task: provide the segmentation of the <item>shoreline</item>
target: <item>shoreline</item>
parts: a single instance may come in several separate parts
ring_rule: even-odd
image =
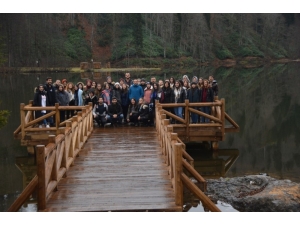
[[[119,72],[134,71],[161,71],[167,67],[174,67],[174,65],[165,65],[163,64],[158,67],[140,67],[136,66],[130,67],[118,67],[110,68],[112,67],[98,68],[92,68],[92,65],[90,65],[84,69],[80,67],[0,67],[0,74],[3,73],[54,73],[58,72],[73,73],[96,72],[116,72],[121,71]],[[207,66],[220,67],[229,67],[227,68],[236,67],[253,68],[260,67],[264,65],[280,63],[278,64],[284,64],[294,62],[300,62],[300,59],[271,59],[267,60],[256,57],[246,57],[241,59],[231,59],[219,60],[217,59],[210,62],[206,62],[195,65],[191,65],[179,66],[180,68],[191,67]]]

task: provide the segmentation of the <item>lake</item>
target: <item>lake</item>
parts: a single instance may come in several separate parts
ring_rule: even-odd
[[[258,68],[245,68],[241,67],[229,68],[223,68],[203,67],[189,70],[183,69],[176,70],[172,69],[152,72],[131,72],[131,78],[144,78],[149,81],[151,76],[155,76],[157,80],[173,77],[182,79],[182,75],[187,74],[191,80],[193,76],[206,78],[212,74],[218,82],[219,90],[219,98],[225,98],[226,104],[226,111],[237,123],[240,127],[240,132],[227,134],[224,142],[219,142],[219,148],[225,150],[233,150],[238,156],[236,160],[226,173],[225,176],[231,177],[252,174],[266,173],[278,179],[288,179],[300,183],[300,153],[299,149],[300,139],[300,95],[299,88],[300,80],[299,71],[300,63],[266,65]],[[8,109],[11,113],[7,125],[0,130],[0,211],[6,211],[24,187],[26,180],[34,176],[35,161],[33,156],[29,156],[25,147],[20,146],[20,141],[13,138],[13,133],[20,123],[20,103],[28,104],[29,100],[33,99],[34,87],[41,83],[45,83],[46,77],[51,76],[53,80],[65,78],[75,83],[81,81],[85,83],[87,78],[103,83],[109,74],[115,82],[124,76],[124,72],[108,73],[93,73],[63,73],[39,74],[35,73],[27,74],[2,74],[0,94],[0,109]],[[203,152],[201,148],[194,147],[190,152],[195,160],[195,165],[203,159]],[[22,208],[22,211],[37,211],[33,203]],[[188,211],[200,211],[195,207]]]

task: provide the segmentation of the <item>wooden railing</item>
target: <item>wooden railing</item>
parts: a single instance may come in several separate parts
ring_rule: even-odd
[[[41,210],[45,209],[47,200],[51,195],[53,191],[57,190],[58,183],[62,178],[67,176],[67,172],[70,166],[74,164],[74,160],[80,151],[83,145],[91,134],[93,130],[93,122],[92,105],[82,107],[82,112],[78,112],[76,116],[72,117],[69,121],[65,122],[66,127],[58,127],[57,131],[58,135],[49,135],[47,145],[36,145],[37,171],[37,175],[25,189],[8,210],[9,212],[17,211],[33,192],[35,190],[37,190],[38,202],[38,209]],[[24,120],[20,131],[27,128],[24,128],[29,126]],[[32,121],[36,122],[37,121],[41,121],[37,119]],[[21,114],[25,114],[22,111],[21,109]],[[60,108],[57,106],[56,110]],[[28,108],[29,112],[32,111]]]
[[[156,102],[156,108],[159,112],[176,121],[173,127],[178,130],[178,134],[184,142],[188,142],[197,140],[202,141],[215,141],[213,142],[222,141],[225,139],[225,133],[232,132],[238,132],[239,128],[238,124],[225,112],[225,99],[220,99],[222,100],[215,99],[214,102],[196,103],[189,103],[189,100],[185,100],[185,103],[171,103],[163,104]],[[191,113],[197,114],[198,116],[205,117],[211,121],[208,123],[198,123],[192,124],[190,120],[191,117]],[[180,118],[166,109],[167,108],[174,108],[177,107],[183,107],[184,118]],[[207,114],[199,110],[202,107],[209,107],[211,113]],[[225,125],[227,121],[228,125]],[[207,130],[210,129],[210,131]]]
[[[191,156],[186,152],[185,145],[178,137],[177,133],[173,133],[173,125],[170,125],[170,120],[166,118],[166,114],[163,113],[165,112],[158,107],[156,109],[156,128],[158,135],[159,140],[161,147],[161,152],[164,157],[165,163],[168,168],[170,177],[174,191],[175,195],[175,203],[179,206],[183,206],[183,185],[189,189],[193,193],[197,196],[206,208],[213,212],[220,212],[220,210],[203,192],[207,188],[205,179],[194,169],[193,164],[193,160]],[[198,181],[200,188],[190,180],[188,176],[184,173],[184,169]]]

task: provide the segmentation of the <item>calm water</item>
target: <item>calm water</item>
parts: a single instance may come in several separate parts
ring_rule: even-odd
[[[287,64],[276,64],[263,67],[246,69],[240,68],[213,68],[205,67],[189,71],[183,70],[151,73],[131,72],[132,78],[136,77],[149,79],[152,75],[156,76],[157,80],[172,77],[178,78],[185,74],[191,78],[195,76],[207,77],[212,73],[219,84],[219,98],[226,98],[226,112],[240,125],[240,133],[226,134],[226,140],[219,144],[220,149],[234,150],[238,157],[225,175],[230,177],[251,174],[266,173],[278,179],[289,179],[296,182],[300,182],[300,153],[299,149],[300,139],[300,93],[298,89],[300,85],[300,76],[298,75],[300,64],[291,63]],[[6,211],[24,187],[27,179],[33,178],[34,163],[34,157],[28,156],[26,148],[21,146],[19,140],[14,140],[13,133],[20,123],[20,116],[19,111],[20,103],[26,103],[33,98],[34,87],[40,83],[44,83],[47,76],[51,76],[53,80],[65,78],[73,82],[84,81],[89,78],[103,83],[107,75],[111,75],[113,80],[117,80],[125,74],[120,72],[116,73],[91,74],[93,73],[77,74],[58,73],[46,74],[11,74],[1,77],[0,101],[1,99],[0,109],[6,109],[12,112],[7,125],[0,130],[0,211]],[[222,156],[204,156],[199,146],[199,151],[190,151],[197,164],[206,157],[211,159],[222,158]],[[20,210],[23,211],[36,211],[36,206],[32,203]],[[228,208],[228,212],[235,210],[221,201],[218,206]],[[188,211],[203,211],[198,207],[194,206]]]

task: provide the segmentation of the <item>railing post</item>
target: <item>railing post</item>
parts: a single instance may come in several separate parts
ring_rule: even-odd
[[[66,140],[66,132],[65,127],[60,127],[59,130],[59,134],[63,134],[64,136],[64,141],[60,144],[64,146],[61,146],[61,149],[64,151],[62,156],[61,167],[62,167],[66,168],[66,171],[67,171],[67,155]],[[63,176],[64,178],[67,177],[67,172],[66,172],[65,172]]]
[[[174,178],[175,188],[174,186],[175,192],[175,204],[179,206],[183,206],[183,185],[181,180],[182,166],[182,144],[180,143],[176,143],[174,146],[174,157],[175,165]]]
[[[221,129],[222,135],[222,141],[226,140],[225,139],[225,100],[223,97],[221,100],[222,104],[221,109],[221,117],[222,125]]]
[[[189,101],[187,98],[185,101],[185,120],[186,130],[185,139],[188,143],[189,139],[189,128],[190,120],[189,105]]]
[[[51,175],[51,180],[56,180],[54,181],[58,182],[58,169],[60,168],[57,168],[57,152],[59,151],[55,150],[54,149],[54,154],[56,154],[54,158],[55,158],[54,160],[54,164],[52,168]],[[51,143],[56,144],[56,136],[54,135],[49,135],[48,138],[48,142]],[[57,185],[54,190],[57,191]]]
[[[66,144],[67,157],[71,157],[72,158],[72,162],[71,164],[73,167],[74,163],[74,151],[72,139],[73,139],[73,132],[72,123],[71,121],[67,121],[66,123],[66,127],[70,127],[71,129],[71,133],[67,134],[70,135],[68,142],[71,142],[69,143],[65,142]]]
[[[88,133],[92,131],[93,129],[93,118],[92,114],[93,106],[92,102],[89,102],[89,108],[88,123]]]
[[[21,137],[22,139],[20,140],[24,140],[25,136],[25,113],[24,109],[25,105],[26,104],[22,103],[20,105],[20,111],[21,127]]]
[[[46,190],[45,163],[45,146],[43,145],[37,145],[36,148],[37,166],[38,184],[38,209],[40,210],[44,210],[46,207]]]
[[[56,135],[58,135],[60,131],[59,132],[60,117],[60,112],[58,108],[59,107],[59,103],[55,103],[55,112],[56,110],[55,119],[56,133]]]

